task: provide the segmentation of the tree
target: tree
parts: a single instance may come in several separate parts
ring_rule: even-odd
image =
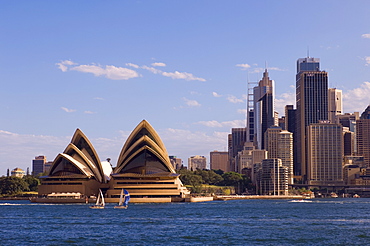
[[[241,174],[234,172],[227,172],[222,175],[223,179],[224,179],[223,184],[227,186],[237,186],[238,184],[243,178]]]
[[[23,179],[28,185],[30,191],[37,191],[38,189],[38,185],[40,184],[40,180],[39,179],[34,177],[30,175],[27,175],[23,177]]]
[[[201,176],[205,184],[214,185],[216,185],[222,181],[223,181],[223,179],[221,175],[217,174],[212,170],[199,170],[199,169],[195,171],[195,175],[196,174],[200,176]]]
[[[27,182],[25,182],[22,178],[16,177],[1,177],[0,180],[0,193],[3,194],[8,195],[12,195],[25,191],[29,191],[29,187]]]

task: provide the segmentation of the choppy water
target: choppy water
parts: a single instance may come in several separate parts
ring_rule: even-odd
[[[107,208],[102,210],[92,210],[85,204],[53,205],[31,203],[27,201],[0,201],[0,245],[177,245],[365,245],[370,243],[370,199],[314,199],[310,202],[291,202],[291,200],[254,200],[220,201],[196,203],[140,204],[130,204],[127,210],[113,209],[114,204],[108,204]]]

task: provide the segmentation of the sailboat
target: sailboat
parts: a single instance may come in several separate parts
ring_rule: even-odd
[[[128,191],[126,189],[122,189],[121,192],[118,206],[114,206],[114,208],[123,209],[127,209],[129,200],[130,200],[130,195]]]
[[[89,207],[92,209],[103,209],[105,208],[105,204],[104,197],[101,190],[99,188],[99,193],[98,197],[96,201],[96,204],[92,206]]]

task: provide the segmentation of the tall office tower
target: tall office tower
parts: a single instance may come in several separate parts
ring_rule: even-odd
[[[267,149],[268,153],[268,158],[277,158],[281,159],[283,166],[288,168],[288,183],[293,185],[293,134],[276,126],[274,126],[267,129],[266,134]]]
[[[170,161],[174,169],[177,170],[181,169],[182,166],[182,162],[181,158],[177,158],[176,156],[169,156]]]
[[[207,157],[197,155],[195,156],[191,156],[193,157],[188,158],[188,169],[191,170],[196,171],[194,170],[199,169],[201,170],[206,169],[206,163],[207,165],[206,158]]]
[[[357,151],[357,155],[363,156],[364,158],[364,163],[365,167],[370,167],[370,104],[361,115],[360,119],[356,121],[356,135]]]
[[[264,159],[258,171],[257,180],[257,187],[261,195],[288,195],[288,168],[283,166],[281,160],[275,158],[273,159]]]
[[[296,109],[294,109],[293,105],[286,105],[285,108],[285,129],[293,134],[293,169],[294,175],[299,175],[298,170],[300,170],[300,166],[297,166],[298,163],[297,158],[297,136],[296,129],[297,129],[296,124],[297,124],[296,119]]]
[[[343,153],[343,145],[342,126],[339,124],[328,123],[328,121],[324,121],[314,124],[310,124],[308,127],[307,137],[308,151],[308,185],[343,185],[343,173],[342,169]]]
[[[263,74],[263,78],[259,81],[258,86],[254,87],[254,131],[256,144],[258,149],[266,149],[265,143],[264,136],[266,130],[271,126],[275,125],[274,94],[274,81],[269,79],[267,70],[266,68]]]
[[[236,162],[235,159],[239,151],[243,151],[244,143],[247,142],[247,135],[246,128],[232,128],[232,132],[233,133],[229,134],[228,140],[229,146],[228,145],[229,159],[229,170],[232,171],[237,172]]]
[[[321,120],[328,120],[328,74],[324,71],[320,71],[319,62],[321,61],[317,58],[312,58],[309,57],[305,58],[301,58],[297,60],[296,90],[297,122],[297,167],[301,167],[297,171],[305,183],[307,180],[307,153],[306,136],[307,126],[313,123],[317,123]]]
[[[248,82],[247,102],[247,110],[246,115],[247,119],[246,120],[247,142],[253,142],[254,140],[254,95],[254,86],[258,83],[254,82]]]
[[[44,166],[47,160],[46,161],[46,156],[36,156],[34,160],[32,160],[32,175],[38,175],[45,172],[45,168]]]
[[[341,115],[343,113],[342,100],[342,90],[341,90],[334,88],[329,88],[328,91],[328,118],[331,123],[337,123],[336,121],[336,117],[337,115]]]
[[[225,172],[228,172],[228,152],[224,151],[219,151],[215,150],[215,151],[210,152],[210,169],[213,170],[219,170],[219,169]]]

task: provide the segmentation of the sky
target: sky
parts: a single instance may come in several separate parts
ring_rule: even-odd
[[[214,150],[227,151],[227,137],[232,128],[245,126],[246,101],[249,82],[259,81],[265,68],[269,71],[269,77],[275,81],[276,107],[280,117],[284,115],[284,105],[295,104],[295,85],[296,63],[298,58],[311,57],[320,58],[321,69],[328,72],[329,87],[343,90],[344,112],[362,112],[370,103],[370,1],[319,0],[305,1],[286,0],[276,1],[252,1],[244,0],[224,1],[174,0],[105,1],[83,0],[77,1],[3,0],[0,4],[0,176],[17,167],[32,170],[32,158],[44,154],[50,162],[67,147],[76,129],[81,129],[94,146],[101,160],[110,159],[114,167],[121,149],[132,130],[145,118],[158,133],[170,154],[182,159],[185,166],[190,156],[203,155],[209,164],[209,153]]]

